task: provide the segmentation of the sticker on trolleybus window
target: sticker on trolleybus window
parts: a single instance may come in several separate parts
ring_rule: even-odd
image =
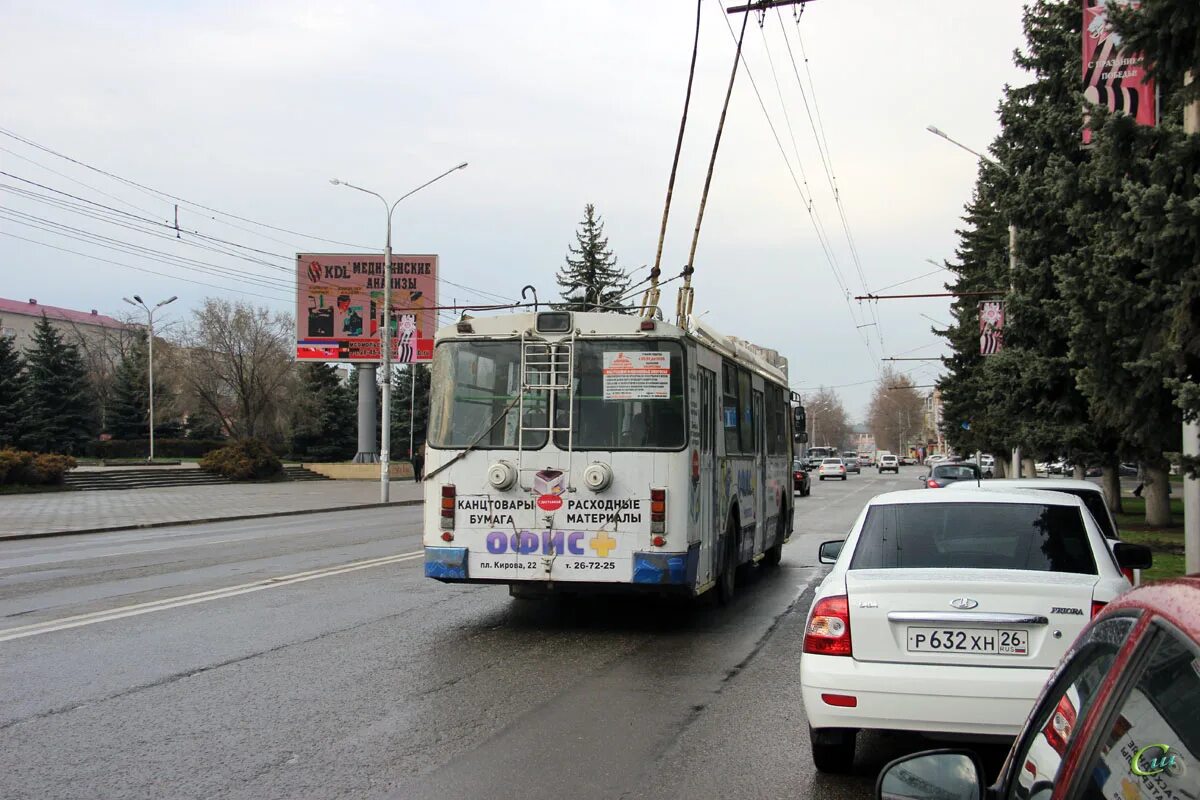
[[[603,353],[603,400],[614,400],[670,399],[670,356],[669,352],[647,351],[631,352],[607,351]]]

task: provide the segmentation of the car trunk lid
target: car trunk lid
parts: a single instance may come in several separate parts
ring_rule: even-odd
[[[929,569],[849,569],[846,582],[855,660],[898,663],[1053,668],[1089,620],[1096,575],[984,569]]]

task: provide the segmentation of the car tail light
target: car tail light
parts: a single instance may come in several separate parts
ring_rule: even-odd
[[[1060,755],[1064,755],[1076,718],[1076,710],[1068,697],[1064,695],[1061,699],[1043,730],[1044,737],[1049,745]]]
[[[857,698],[851,695],[847,695],[827,693],[822,693],[821,698],[828,705],[839,707],[853,708],[857,707]]]
[[[1096,601],[1092,601],[1091,606],[1091,619],[1095,619],[1106,606],[1108,602]]]
[[[820,600],[812,610],[805,633],[803,652],[809,654],[844,656],[852,656],[851,631],[847,597],[843,595],[828,597]]]
[[[935,479],[929,478],[925,487],[934,489],[939,488],[943,488]]]
[[[1135,574],[1133,569],[1129,568],[1122,568],[1121,571],[1122,575],[1126,578],[1131,585],[1136,585]]]
[[[442,487],[441,500],[441,527],[445,530],[453,530],[455,526],[455,515],[456,487],[453,485],[445,485]]]
[[[665,489],[651,489],[651,512],[650,517],[652,534],[661,534],[665,533]]]

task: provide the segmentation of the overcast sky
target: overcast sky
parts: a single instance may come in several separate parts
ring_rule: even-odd
[[[384,214],[376,199],[328,183],[335,176],[394,198],[461,161],[471,165],[400,204],[395,217],[395,251],[440,254],[443,278],[488,295],[444,285],[443,301],[515,296],[530,282],[547,298],[586,202],[595,203],[620,262],[632,271],[652,262],[691,54],[695,6],[690,0],[328,3],[243,1],[238,3],[0,2],[0,128],[96,168],[181,198],[179,225],[220,240],[156,238],[7,190],[1,193],[0,296],[110,313],[126,310],[121,295],[180,296],[169,316],[183,317],[206,296],[238,297],[290,312],[293,254],[353,250],[315,237],[382,249]],[[924,130],[931,122],[972,147],[985,148],[997,131],[995,108],[1004,84],[1024,82],[1010,56],[1021,40],[1018,0],[813,0],[798,25],[789,9],[748,23],[745,51],[750,71],[738,74],[697,252],[695,312],[722,331],[777,349],[789,357],[793,387],[837,386],[853,416],[862,416],[881,356],[939,354],[928,318],[948,319],[946,299],[884,301],[873,309],[844,297],[908,280],[935,270],[925,260],[950,258],[976,172],[974,158]],[[694,95],[664,256],[664,277],[683,266],[734,49],[721,4],[704,0]],[[175,203],[0,134],[0,171],[141,217],[174,222]],[[80,230],[202,262],[204,272],[80,242]],[[810,194],[833,253],[828,259],[749,80],[752,75],[805,196]],[[820,124],[858,258],[856,262],[812,131]],[[896,286],[895,292],[942,291],[945,272]],[[932,382],[937,366],[905,361],[919,385]],[[80,202],[4,175],[0,184]],[[240,221],[189,206],[196,203],[252,220]],[[664,290],[664,307],[673,310],[675,283]],[[87,256],[164,273],[161,277]],[[795,73],[803,79],[811,121]]]

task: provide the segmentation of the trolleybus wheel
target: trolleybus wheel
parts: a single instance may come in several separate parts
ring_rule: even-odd
[[[766,566],[773,567],[778,566],[781,561],[785,534],[784,511],[781,507],[778,519],[776,539],[774,544],[766,552],[763,562]]]
[[[724,556],[721,574],[717,577],[717,600],[722,605],[728,605],[732,600],[736,586],[736,556],[737,552],[736,539],[736,528],[731,517],[727,529],[724,547]]]

